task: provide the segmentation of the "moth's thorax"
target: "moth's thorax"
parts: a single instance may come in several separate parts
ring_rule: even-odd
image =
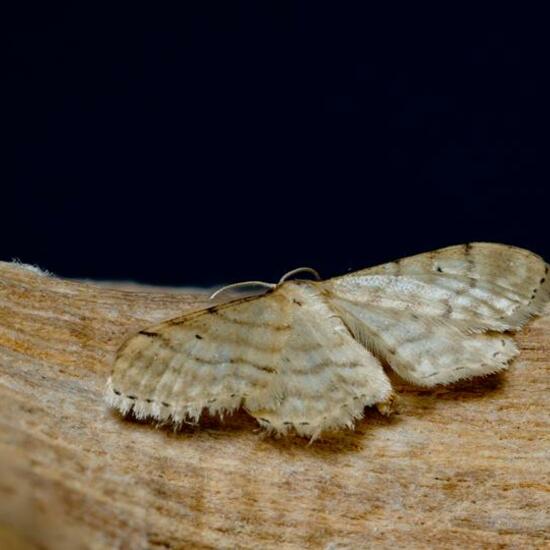
[[[302,299],[304,302],[317,301],[323,296],[324,292],[323,287],[317,281],[303,280],[293,280],[287,281],[278,286],[276,290],[286,297],[289,301]]]

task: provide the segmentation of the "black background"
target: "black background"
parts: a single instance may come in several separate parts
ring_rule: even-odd
[[[393,7],[383,13],[359,4],[333,2],[329,8],[313,2],[259,2],[187,3],[175,13],[107,14],[96,24],[84,10],[54,15],[55,25],[37,24],[8,34],[7,57],[2,70],[9,145],[4,151],[13,170],[3,183],[0,259],[18,258],[63,276],[109,279],[131,279],[154,284],[199,285],[253,279],[276,280],[286,271],[303,264],[317,268],[325,277],[445,245],[479,240],[504,242],[529,248],[550,259],[546,102],[547,49],[542,14],[509,12],[465,13],[446,11],[421,13]]]

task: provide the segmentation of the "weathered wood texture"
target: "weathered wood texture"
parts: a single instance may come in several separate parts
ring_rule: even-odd
[[[242,412],[222,422],[212,419],[177,432],[122,418],[105,407],[102,394],[114,351],[126,336],[144,326],[204,305],[206,296],[170,292],[115,289],[55,279],[14,264],[0,263],[0,547],[35,548],[385,548],[541,548],[550,546],[550,490],[549,414],[550,316],[537,319],[517,336],[523,353],[507,373],[449,388],[426,391],[401,386],[400,413],[388,419],[369,409],[355,432],[345,432],[307,445],[307,440],[266,438],[255,431],[255,422]]]

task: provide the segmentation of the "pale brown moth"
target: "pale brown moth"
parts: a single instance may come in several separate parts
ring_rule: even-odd
[[[368,405],[377,405],[382,411],[392,401],[392,387],[382,365],[387,363],[402,379],[420,386],[429,387],[496,372],[506,368],[518,350],[509,332],[520,328],[531,317],[541,313],[550,296],[549,266],[540,257],[526,250],[501,244],[475,243],[454,246],[406,258],[324,281],[284,279],[262,295],[237,299],[148,327],[126,341],[119,349],[107,389],[106,402],[125,414],[131,411],[139,418],[149,417],[161,422],[197,422],[203,412],[222,416],[242,407],[265,429],[277,434],[295,433],[313,438],[325,431],[353,427]]]

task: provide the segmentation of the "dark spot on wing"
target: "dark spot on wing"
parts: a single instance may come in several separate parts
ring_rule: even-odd
[[[203,337],[201,335],[197,334],[195,334],[195,338],[201,340],[199,339],[203,339]]]
[[[138,333],[152,338],[160,336],[159,335],[159,334],[153,331],[143,330]]]

